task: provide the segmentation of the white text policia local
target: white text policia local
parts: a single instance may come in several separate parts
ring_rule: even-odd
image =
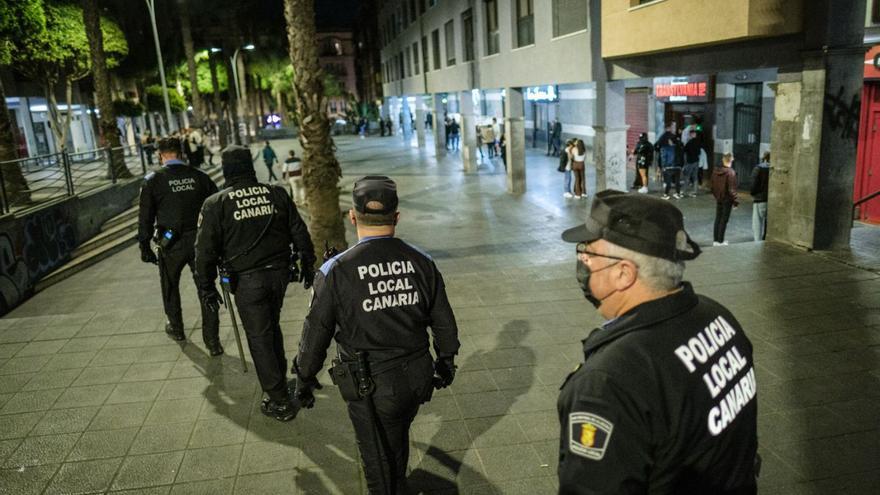
[[[406,276],[384,280],[368,281],[367,288],[370,296],[376,296],[362,300],[362,308],[366,312],[392,307],[414,305],[419,303],[419,293],[415,291],[410,278]],[[357,269],[360,280],[364,280],[366,276],[371,278],[404,275],[416,272],[411,261],[394,261],[392,262],[378,263],[358,266]]]
[[[727,426],[733,422],[737,415],[755,396],[757,391],[754,370],[733,344],[723,355],[713,361],[709,370],[703,374],[703,380],[712,398],[715,399],[746,368],[746,373],[738,380],[730,391],[710,410],[707,418],[709,432],[714,436],[720,434]],[[676,348],[674,352],[691,374],[697,369],[694,360],[701,365],[706,363],[730,341],[737,332],[723,317],[719,316],[695,336],[690,338],[687,343]]]
[[[269,188],[264,186],[253,186],[234,190],[226,194],[230,200],[235,200],[236,211],[232,212],[234,220],[239,221],[243,219],[264,216],[272,214],[273,210],[272,204],[268,196],[270,192]]]

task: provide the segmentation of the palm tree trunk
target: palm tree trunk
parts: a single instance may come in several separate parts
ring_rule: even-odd
[[[119,131],[112,102],[110,78],[107,70],[103,42],[103,35],[100,25],[100,16],[98,8],[98,0],[82,0],[84,25],[89,44],[91,64],[91,70],[93,77],[98,109],[100,113],[99,125],[105,146],[111,148],[109,155],[111,174],[117,178],[128,178],[132,176],[125,163],[123,151],[115,149],[120,147]],[[68,117],[71,111],[72,104],[68,98]]]
[[[198,84],[194,45],[191,32],[189,7],[188,0],[180,0],[180,13],[181,31],[184,49],[187,62],[188,72],[191,88],[191,93],[193,112],[193,127],[202,127],[204,115]]]
[[[208,57],[213,93],[212,95],[213,99],[214,112],[217,116],[217,124],[219,128],[219,141],[221,148],[225,148],[228,142],[227,128],[222,106],[221,101],[219,82],[217,72],[217,68],[214,54],[209,51]]]
[[[11,120],[5,100],[5,90],[0,79],[0,174],[2,181],[3,193],[8,206],[23,204],[30,201],[30,195],[27,183],[21,171],[21,165],[17,162],[9,162],[18,159],[15,125]]]
[[[319,64],[315,31],[314,0],[285,0],[285,13],[290,50],[290,56],[294,71],[294,96],[299,117],[300,132],[299,137],[303,150],[303,176],[310,216],[310,231],[316,251],[316,257],[320,260],[325,243],[342,250],[346,248],[345,232],[339,205],[339,180],[342,175],[340,166],[335,156],[335,146],[331,137],[328,119],[324,110],[326,106],[323,83],[323,72]]]

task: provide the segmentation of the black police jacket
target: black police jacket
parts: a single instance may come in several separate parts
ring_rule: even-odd
[[[254,177],[234,178],[227,187],[205,200],[200,216],[195,248],[196,281],[200,289],[213,288],[217,266],[224,264],[231,273],[241,273],[256,269],[289,267],[292,252],[298,252],[304,266],[314,266],[315,260],[314,248],[306,226],[285,189],[281,187],[258,183]]]
[[[427,327],[431,328],[434,351],[439,356],[454,356],[459,348],[458,331],[453,312],[448,301],[443,279],[431,257],[417,248],[397,238],[389,236],[361,239],[356,245],[327,261],[316,275],[313,300],[305,321],[297,359],[300,377],[313,378],[322,368],[331,339],[335,338],[344,353],[366,351],[373,370],[377,372],[428,352],[429,338]]]
[[[751,343],[731,313],[711,299],[695,295],[690,284],[684,283],[681,290],[664,298],[644,303],[600,328],[583,341],[585,362],[569,375],[561,387],[558,404],[561,433],[558,473],[560,494],[756,494],[755,459],[757,448],[757,398]]]
[[[218,188],[210,177],[205,173],[189,166],[178,160],[168,162],[158,170],[147,175],[141,188],[139,202],[139,219],[138,240],[142,245],[148,244],[157,225],[166,229],[171,229],[179,233],[196,230],[199,212],[205,199],[217,192]]]

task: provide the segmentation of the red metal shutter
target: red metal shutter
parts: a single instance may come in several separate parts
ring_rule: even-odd
[[[632,88],[626,90],[626,123],[629,127],[627,131],[627,149],[631,152],[634,148],[640,134],[647,131],[648,127],[648,112],[649,88]]]

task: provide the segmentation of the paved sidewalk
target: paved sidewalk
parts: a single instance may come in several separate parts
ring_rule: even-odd
[[[181,345],[165,338],[155,268],[141,263],[133,247],[40,293],[0,321],[0,493],[136,493],[141,494],[360,493],[364,490],[354,438],[343,404],[324,373],[319,378],[326,385],[315,406],[287,425],[265,419],[257,409],[260,393],[253,371],[242,375],[228,325],[220,330],[229,356],[209,359],[199,336],[198,306],[191,280],[181,287],[189,341]],[[475,175],[465,176],[456,157],[435,158],[433,153],[404,146],[398,138],[344,138],[338,140],[346,191],[358,175],[386,173],[398,180],[402,211],[399,235],[431,252],[445,276],[461,331],[462,351],[457,381],[421,410],[412,431],[411,484],[430,493],[554,493],[558,435],[556,396],[563,377],[582,359],[580,341],[600,320],[575,285],[573,248],[559,240],[560,231],[582,220],[590,201],[562,200],[560,178],[550,158],[530,157],[528,193],[517,197],[505,193],[503,168],[485,163]],[[779,245],[745,242],[706,250],[685,273],[698,291],[718,299],[732,310],[754,342],[759,386],[760,442],[764,461],[761,492],[779,494],[876,493],[880,476],[880,274]],[[289,358],[296,347],[309,295],[298,286],[290,286],[282,318]],[[712,226],[702,198],[680,200],[689,230],[704,244]],[[748,240],[750,227],[735,215],[730,240]],[[273,146],[280,157],[293,142],[275,140]]]

